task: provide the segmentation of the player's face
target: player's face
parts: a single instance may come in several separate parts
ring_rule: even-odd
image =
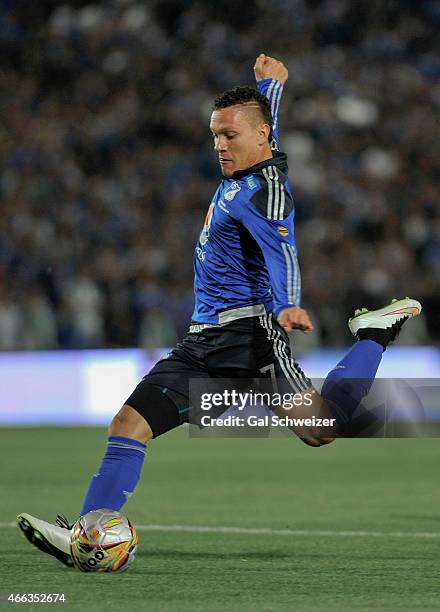
[[[255,121],[255,112],[251,112],[242,105],[238,105],[214,111],[211,118],[210,127],[214,140],[214,148],[218,155],[222,173],[226,177],[231,177],[235,171],[244,170],[258,163],[267,157],[268,141],[264,126],[261,122]]]

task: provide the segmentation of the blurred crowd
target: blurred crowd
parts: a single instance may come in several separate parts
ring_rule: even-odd
[[[440,339],[440,151],[440,3],[435,1],[383,0],[272,0],[268,2],[164,0],[115,0],[96,3],[0,0],[0,198],[0,350],[133,346],[152,347],[172,345],[187,329],[193,305],[192,252],[207,208],[220,177],[208,127],[213,95],[236,84],[253,84],[253,59],[262,51],[282,59],[290,71],[280,116],[281,146],[289,155],[290,179],[296,198],[296,232],[303,278],[303,302],[317,326],[312,345],[343,345],[349,342],[345,321],[355,306],[375,307],[396,296],[412,295],[424,302],[424,315],[403,340],[408,343],[438,343]]]

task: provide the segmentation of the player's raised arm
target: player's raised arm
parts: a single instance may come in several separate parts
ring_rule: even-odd
[[[271,105],[271,109],[273,121],[273,135],[276,147],[278,148],[279,137],[278,132],[278,114],[280,102],[284,85],[288,78],[288,70],[281,61],[261,53],[257,58],[254,67],[254,72],[257,83],[258,90],[267,97]]]

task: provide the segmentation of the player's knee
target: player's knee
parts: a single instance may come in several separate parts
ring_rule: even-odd
[[[320,446],[326,445],[331,443],[335,441],[336,438],[328,437],[322,437],[324,438],[320,438]]]
[[[123,436],[137,440],[143,443],[147,442],[153,437],[153,433],[148,423],[135,409],[128,405],[124,405],[113,418],[109,427],[109,435]]]
[[[306,438],[301,438],[302,441],[307,445],[313,447],[320,447],[328,444],[334,441],[335,439],[336,438],[312,437],[308,437]]]

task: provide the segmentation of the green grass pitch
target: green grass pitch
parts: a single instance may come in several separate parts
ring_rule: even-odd
[[[66,610],[147,611],[224,611],[229,612],[311,610],[438,610],[440,605],[439,444],[437,439],[340,440],[327,447],[312,449],[291,438],[253,439],[193,439],[183,427],[150,443],[141,481],[124,511],[138,526],[155,525],[211,526],[213,532],[139,530],[140,550],[134,565],[125,574],[93,575],[67,569],[29,545],[16,528],[8,526],[18,512],[25,511],[51,521],[58,512],[75,518],[90,477],[97,468],[105,447],[105,429],[34,428],[0,430],[1,486],[1,593],[64,592],[67,599]],[[268,530],[264,533],[222,533],[215,531],[218,526]],[[7,605],[11,609],[40,609],[45,606]],[[280,534],[275,530],[299,530],[301,534]]]

